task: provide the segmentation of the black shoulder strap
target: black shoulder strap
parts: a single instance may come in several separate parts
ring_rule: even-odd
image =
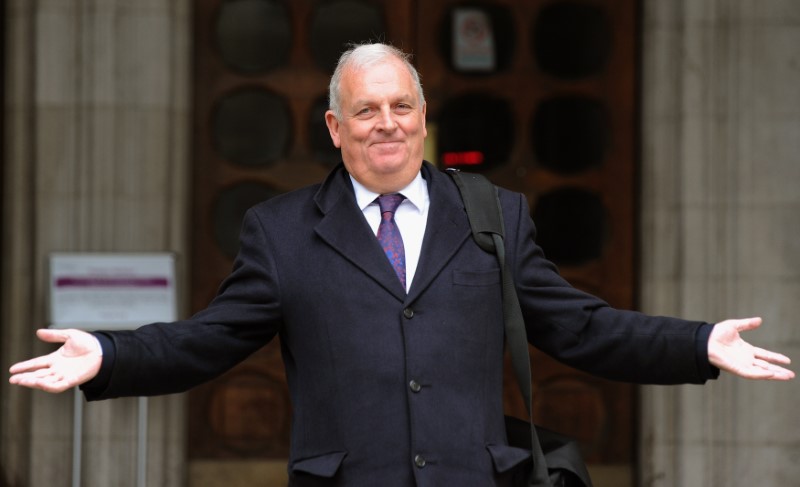
[[[530,360],[524,323],[513,281],[513,276],[505,260],[504,229],[502,213],[495,186],[482,175],[463,172],[449,168],[447,172],[455,182],[461,194],[475,239],[479,246],[488,252],[496,254],[500,265],[502,280],[503,314],[506,338],[515,375],[524,399],[530,421],[533,467],[529,485],[538,487],[551,485],[543,452],[532,420],[531,397],[531,379]]]
[[[445,171],[450,175],[458,187],[468,216],[474,238],[480,247],[487,252],[495,253],[495,244],[492,235],[498,235],[502,239],[504,235],[503,220],[495,187],[483,175],[462,172],[455,169],[449,169]]]

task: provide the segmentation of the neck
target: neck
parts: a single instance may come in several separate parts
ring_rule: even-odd
[[[386,194],[397,193],[408,186],[416,178],[419,173],[419,170],[412,174],[399,177],[393,177],[373,178],[372,180],[366,181],[362,178],[356,176],[351,173],[351,177],[369,191],[379,194]]]

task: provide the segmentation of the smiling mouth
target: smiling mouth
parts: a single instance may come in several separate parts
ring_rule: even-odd
[[[382,151],[390,151],[397,150],[402,148],[402,142],[398,141],[379,141],[381,142],[376,142],[372,144],[373,148]]]

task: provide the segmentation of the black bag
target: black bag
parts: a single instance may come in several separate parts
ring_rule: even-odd
[[[526,334],[523,320],[511,273],[506,263],[503,243],[504,231],[503,219],[495,187],[483,176],[450,169],[449,173],[455,182],[462,196],[475,240],[482,249],[497,255],[501,271],[504,321],[506,338],[516,378],[525,402],[529,417],[531,417],[531,376]],[[592,487],[592,483],[576,442],[569,437],[553,432],[519,419],[506,416],[506,431],[509,445],[530,450],[532,459],[517,469],[512,480],[515,487]]]
[[[535,431],[543,453],[550,483],[554,487],[592,487],[591,479],[581,456],[578,443],[572,438],[535,425]],[[505,423],[508,440],[510,446],[531,450],[531,423],[512,416],[505,416]],[[516,471],[512,480],[514,487],[529,487],[532,473],[532,464],[529,460]]]

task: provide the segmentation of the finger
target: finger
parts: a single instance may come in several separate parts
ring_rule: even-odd
[[[784,355],[779,353],[756,347],[754,347],[754,354],[756,358],[764,360],[768,362],[773,363],[783,364],[787,365],[791,363],[791,359]]]
[[[770,374],[771,374],[768,378],[775,380],[788,380],[793,379],[795,375],[793,371],[784,368],[761,360],[755,360],[754,364]]]
[[[51,357],[49,353],[48,355],[38,357],[14,364],[10,367],[9,372],[12,374],[18,374],[37,370],[50,367],[52,363]]]
[[[38,370],[28,373],[28,377],[35,379],[40,379],[44,380],[51,379],[57,375],[57,372],[51,368],[43,368]]]
[[[53,369],[49,368],[42,368],[31,371],[28,371],[14,374],[10,378],[11,383],[17,384],[25,382],[36,381],[45,379],[54,375]]]
[[[47,378],[22,377],[14,384],[26,387],[54,393],[62,392],[72,387],[73,384],[65,378],[52,376]]]
[[[41,340],[45,342],[54,343],[62,343],[67,341],[70,337],[68,330],[39,329],[36,332],[37,337]]]

